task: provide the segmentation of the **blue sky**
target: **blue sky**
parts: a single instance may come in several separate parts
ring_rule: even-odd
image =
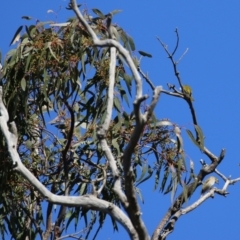
[[[180,37],[180,45],[178,50],[177,57],[181,56],[184,51],[189,48],[188,52],[181,61],[178,67],[184,84],[191,85],[193,90],[194,104],[199,124],[204,131],[206,146],[217,156],[222,148],[226,148],[227,152],[224,160],[218,168],[224,174],[233,178],[240,177],[240,151],[240,143],[238,138],[240,131],[240,73],[239,68],[240,44],[240,2],[236,0],[226,1],[221,0],[217,1],[152,1],[141,0],[137,1],[126,1],[88,0],[83,2],[89,9],[98,8],[106,13],[115,9],[124,10],[112,20],[121,26],[134,38],[137,50],[142,50],[152,54],[152,59],[146,58],[142,59],[142,70],[148,73],[155,85],[161,85],[167,90],[167,83],[177,84],[170,61],[166,58],[166,54],[156,39],[156,35],[173,50],[176,38],[174,31],[177,26]],[[239,239],[238,233],[240,209],[239,205],[240,193],[240,186],[237,184],[228,188],[230,193],[226,198],[216,195],[214,199],[210,199],[194,211],[180,218],[175,227],[175,231],[169,236],[168,240],[183,239],[228,239],[235,240]],[[28,23],[20,17],[24,15],[31,16],[42,21],[51,20],[62,22],[74,14],[70,11],[65,10],[68,1],[60,0],[26,0],[18,1],[1,2],[0,12],[2,21],[0,25],[1,39],[0,47],[4,56],[9,49],[9,44],[17,28],[23,24]],[[151,234],[171,204],[170,195],[163,195],[157,191],[153,192],[153,180],[141,185],[145,202],[142,206],[143,218]],[[167,118],[183,127],[192,129],[190,112],[185,102],[177,98],[162,95],[156,109],[157,118]],[[208,160],[189,140],[183,130],[185,150],[187,154],[195,163],[195,169],[200,170],[200,159]],[[97,239],[123,239],[126,234],[122,232],[113,234],[110,225],[106,225]],[[188,203],[196,200],[200,196],[199,189]],[[48,14],[47,10],[57,11],[62,7],[55,18],[55,14]],[[151,94],[150,88],[144,88],[145,92]],[[223,181],[220,181],[219,187],[223,187]]]

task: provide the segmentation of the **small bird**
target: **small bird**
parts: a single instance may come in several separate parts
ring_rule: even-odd
[[[192,90],[190,86],[188,85],[183,85],[183,87],[182,91],[185,96],[187,96],[193,103],[194,100],[192,96]]]
[[[215,183],[219,184],[218,183],[218,179],[216,177],[212,176],[211,176],[203,183],[202,187],[201,196],[206,192],[212,188]]]

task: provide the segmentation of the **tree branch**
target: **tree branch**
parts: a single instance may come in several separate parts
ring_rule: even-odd
[[[129,66],[135,80],[136,86],[136,99],[138,99],[142,97],[142,83],[141,78],[137,70],[130,54],[128,50],[127,50],[118,42],[112,39],[99,40],[97,36],[91,27],[84,18],[80,11],[79,10],[75,0],[71,0],[71,6],[77,17],[82,25],[84,26],[91,36],[93,40],[93,44],[96,46],[103,47],[107,47],[112,46],[110,47],[115,47],[124,58]]]
[[[138,66],[138,70],[139,72],[142,76],[147,82],[153,91],[155,88],[155,87],[151,80],[149,79],[147,75],[146,76],[142,70],[141,70],[140,66]]]
[[[136,94],[134,104],[134,110],[136,118],[136,126],[132,136],[128,145],[124,153],[123,160],[124,169],[125,185],[125,190],[127,198],[129,203],[126,207],[126,210],[129,216],[139,235],[139,239],[144,239],[148,238],[148,234],[145,226],[141,219],[140,214],[141,216],[140,208],[137,201],[136,196],[133,180],[133,175],[131,167],[131,157],[135,147],[141,135],[145,125],[147,121],[152,113],[152,111],[156,104],[156,102],[159,97],[162,88],[156,88],[154,91],[154,96],[155,96],[149,109],[144,115],[141,114],[140,109],[140,105],[148,96],[142,96],[142,83],[141,78],[136,68],[131,56],[127,50],[119,43],[113,39],[99,40],[97,36],[90,26],[84,18],[78,8],[75,0],[71,0],[71,5],[80,22],[87,30],[91,36],[93,40],[93,44],[96,46],[103,47],[107,46],[114,47],[122,54],[130,68],[134,77],[136,84]],[[105,132],[98,131],[98,135],[101,140],[102,147],[105,147],[105,153],[111,153],[106,149],[108,148],[107,144],[102,144],[105,140]]]
[[[130,217],[130,218],[140,235],[140,239],[144,239],[147,235],[144,225],[140,217],[141,215],[140,208],[137,202],[135,189],[133,179],[133,170],[131,164],[132,155],[137,144],[141,136],[145,126],[152,114],[153,110],[157,103],[162,89],[162,87],[157,87],[154,89],[154,93],[152,101],[147,111],[142,115],[140,111],[140,106],[141,102],[145,100],[148,97],[146,96],[142,98],[137,101],[134,101],[134,110],[136,118],[136,125],[132,135],[128,144],[124,152],[123,159],[124,172],[125,182],[125,189],[126,195],[129,201],[129,205],[126,210]]]
[[[226,196],[226,194],[229,194],[224,190],[222,190],[214,188],[211,190],[198,200],[188,207],[184,209],[181,209],[177,211],[173,214],[169,208],[168,214],[166,214],[164,218],[165,222],[167,219],[167,224],[163,227],[163,225],[159,225],[157,229],[155,231],[154,235],[153,234],[152,240],[162,240],[166,239],[167,236],[174,231],[174,228],[176,223],[181,216],[190,212],[191,211],[192,211],[198,207],[205,201],[209,198],[213,198],[215,192],[221,195]],[[155,233],[159,233],[157,234],[155,234]],[[164,222],[163,220],[162,223]]]
[[[124,193],[123,194],[119,171],[116,164],[116,160],[115,160],[110,148],[109,147],[106,140],[106,132],[108,131],[110,124],[112,116],[113,105],[114,95],[115,75],[116,63],[116,48],[111,46],[110,50],[110,54],[109,73],[109,81],[108,92],[107,107],[106,116],[103,124],[102,127],[99,127],[97,133],[99,141],[100,141],[101,147],[108,161],[115,180],[113,188],[114,191],[119,198],[122,204],[125,206],[127,205],[127,199]]]
[[[38,180],[22,163],[18,154],[17,149],[14,143],[17,141],[16,135],[13,135],[8,129],[7,123],[8,119],[8,113],[3,103],[2,98],[2,88],[0,85],[0,127],[6,140],[8,146],[8,150],[11,158],[14,164],[14,170],[15,170],[22,174],[24,178],[28,180],[46,199],[48,201],[55,204],[59,204],[65,206],[73,207],[80,206],[89,209],[97,210],[108,214],[121,224],[127,231],[131,239],[135,239],[138,240],[138,236],[135,229],[133,225],[127,216],[115,205],[104,200],[99,199],[92,195],[78,196],[80,197],[74,196],[60,196],[52,193],[40,182]]]
[[[163,240],[166,239],[167,236],[174,231],[174,228],[176,223],[182,215],[184,215],[192,211],[198,207],[204,202],[211,197],[212,198],[214,198],[214,193],[225,196],[229,193],[226,192],[225,184],[224,187],[221,189],[213,188],[207,193],[203,196],[201,197],[195,202],[189,206],[183,209],[178,210],[171,218],[171,219],[166,226],[160,235],[157,239],[159,240]]]
[[[161,238],[160,237],[162,233],[164,237],[166,232],[172,232],[172,222],[170,222],[172,218],[175,218],[175,214],[179,211],[184,204],[185,202],[186,196],[187,194],[187,198],[189,198],[201,184],[204,177],[211,173],[215,171],[216,167],[220,164],[224,157],[225,153],[225,149],[222,149],[220,156],[213,161],[210,165],[208,165],[204,162],[202,169],[201,169],[196,177],[193,182],[188,185],[184,191],[186,191],[184,195],[183,191],[177,198],[173,204],[168,210],[164,217],[160,222],[154,232],[151,239],[153,240],[162,239],[166,239],[164,238],[165,237]],[[216,192],[220,193],[221,192],[216,190]]]

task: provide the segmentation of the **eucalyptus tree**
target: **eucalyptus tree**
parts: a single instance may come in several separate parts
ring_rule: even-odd
[[[85,9],[80,10],[75,0],[71,0],[67,10],[74,11],[76,16],[63,23],[45,22],[35,21],[27,16],[22,17],[31,24],[19,27],[13,38],[12,43],[17,41],[17,46],[8,52],[1,69],[0,108],[0,183],[1,194],[0,205],[0,231],[3,239],[9,236],[15,239],[60,239],[66,237],[65,232],[72,224],[77,231],[67,236],[76,238],[80,236],[85,239],[89,238],[90,232],[95,239],[107,215],[111,216],[113,229],[118,229],[118,224],[122,225],[131,239],[151,239],[165,239],[173,230],[176,222],[180,216],[194,209],[215,193],[226,195],[226,188],[237,180],[230,180],[216,170],[226,154],[224,148],[217,157],[204,145],[204,136],[195,113],[191,88],[184,83],[177,69],[178,61],[174,58],[178,47],[179,36],[176,29],[177,42],[174,51],[170,52],[164,43],[158,39],[170,60],[176,77],[176,84],[168,83],[168,91],[154,83],[141,68],[141,57],[152,58],[151,54],[140,50],[136,51],[134,41],[120,26],[114,23],[113,19],[118,10],[105,14],[97,9],[92,9],[93,16]],[[186,102],[190,108],[194,131],[187,130],[190,140],[209,158],[209,163],[202,162],[202,167],[197,174],[192,161],[189,169],[185,159],[185,151],[180,127],[167,119],[158,119],[154,111],[162,93]],[[139,201],[141,197],[141,183],[154,178],[154,189],[159,189],[164,193],[170,193],[172,202],[166,214],[160,221],[153,233],[149,233],[142,219]],[[215,171],[226,183],[222,189],[211,188],[196,202],[189,206],[184,205],[188,199],[202,183],[203,178]],[[151,91],[151,98],[143,92],[143,85],[147,85]],[[85,229],[79,229],[79,224],[82,220],[85,224]],[[175,197],[177,188],[183,190],[179,196]],[[57,219],[53,218],[53,211],[58,211]]]

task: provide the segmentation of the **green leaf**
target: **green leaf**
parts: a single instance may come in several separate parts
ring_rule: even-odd
[[[148,170],[148,165],[146,164],[145,163],[142,169],[142,172],[139,179],[135,181],[137,182],[141,181],[144,177],[146,173]]]
[[[162,165],[162,161],[161,161],[157,169],[155,176],[155,181],[154,190],[156,190],[158,186],[159,182],[160,176]]]
[[[25,33],[25,37],[21,39],[20,52],[20,58],[23,58],[23,50],[25,50],[25,49],[29,47],[27,47],[29,43],[29,41],[28,37]]]
[[[136,68],[139,68],[140,66],[140,60],[139,62],[138,58],[134,57],[132,59]]]
[[[48,70],[44,69],[44,76],[43,74],[44,80],[43,78],[44,82],[43,88],[43,92],[45,99],[46,102],[48,98],[47,91],[47,86],[49,82],[49,77],[47,73],[47,71]]]
[[[84,53],[83,55],[82,53],[81,60],[82,70],[85,77],[86,73],[85,60],[86,53]]]
[[[18,58],[17,57],[17,49],[13,49],[9,51],[7,55],[7,61],[10,60],[8,63],[8,67],[13,67],[11,66],[15,65],[16,62]],[[5,69],[7,69],[6,67]]]
[[[165,171],[161,186],[160,190],[163,192],[165,187],[165,185],[167,181],[169,174],[169,170],[168,166],[166,170],[165,168]]]
[[[72,7],[66,7],[67,10],[73,10]],[[82,4],[77,4],[77,7],[80,8]],[[70,6],[70,5],[69,4],[69,6]]]
[[[37,26],[32,25],[30,27],[29,25],[29,29],[28,27],[30,34],[30,36],[33,37],[37,34],[35,33],[38,33],[38,31],[36,27]]]
[[[185,159],[185,155],[186,154],[182,153],[180,155],[179,153],[180,157],[177,161],[177,166],[180,171],[184,166],[185,171],[187,168]]]
[[[10,46],[16,42],[16,40],[17,42],[20,37],[20,33],[23,27],[24,26],[20,26],[17,30],[16,33],[15,33],[13,38],[10,44]]]
[[[141,193],[141,190],[139,188],[135,188],[136,192],[137,193],[139,197],[141,202],[144,203],[144,201],[143,197]]]
[[[187,129],[186,130],[186,131],[189,137],[195,145],[199,148],[201,149],[199,150],[203,150],[199,144],[195,139],[191,131]]]
[[[105,16],[99,9],[93,8],[92,11],[101,18],[104,19],[105,17]]]
[[[171,190],[172,192],[172,178],[171,178],[166,190],[165,189],[164,195],[168,194]]]
[[[28,72],[29,68],[29,66],[32,56],[30,53],[27,58],[26,64],[25,67],[25,73]]]
[[[117,13],[122,12],[122,10],[114,10],[110,12],[112,15],[119,14]]]
[[[196,140],[195,139],[195,138],[190,130],[186,129],[186,131],[188,135],[195,145],[196,144],[198,146],[199,146]]]
[[[183,149],[183,140],[181,136],[181,131],[179,127],[177,126],[174,127],[174,132],[177,137],[177,145],[178,153],[181,153]]]
[[[132,38],[132,36],[131,38],[128,34],[128,41],[132,51],[135,51],[135,44]]]
[[[15,54],[17,50],[18,49],[11,49],[7,54],[7,60],[9,60],[14,54],[15,56]]]
[[[158,127],[167,126],[171,126],[174,124],[167,120],[159,120],[154,123],[151,123],[150,126],[153,127]]]
[[[83,209],[81,213],[81,217],[82,215],[84,218],[85,226],[88,226],[88,218],[87,214],[89,210],[87,209]]]
[[[47,41],[46,46],[50,51],[51,55],[59,62],[59,60],[56,56],[51,47],[51,43],[53,42],[48,42]]]
[[[128,106],[131,106],[129,104],[128,97],[125,90],[122,88],[120,84],[116,84],[117,87],[120,92],[121,98],[124,99]]]
[[[128,38],[126,34],[123,30],[124,29],[119,29],[119,31],[118,31],[120,35],[120,37],[122,41],[124,46],[127,44],[128,40]]]
[[[112,144],[115,149],[117,150],[118,155],[119,157],[121,153],[118,142],[118,138],[116,138],[112,140]]]
[[[122,28],[121,27],[118,31],[118,32],[123,43],[123,45],[129,52],[134,51],[135,51],[135,45],[133,39],[128,35],[124,32]]]
[[[26,26],[25,25],[25,29],[29,38],[32,40],[33,40],[31,36],[29,28]]]
[[[32,56],[33,55],[29,53],[35,48],[32,46],[30,47],[25,47],[24,52],[22,54],[23,57],[29,56],[30,54],[30,60]],[[28,65],[27,68],[28,70]],[[26,69],[26,66],[25,67]]]
[[[185,203],[187,204],[188,198],[188,190],[186,185],[184,183],[183,185],[183,198]]]
[[[21,18],[24,19],[29,20],[33,19],[29,16],[22,16]]]
[[[69,225],[72,221],[73,219],[77,219],[78,221],[78,216],[77,218],[74,210],[74,212],[70,211],[69,210],[65,217],[65,219],[68,219],[66,226],[66,230],[67,229]]]
[[[71,217],[73,215],[71,210],[67,212],[65,216],[65,219],[67,219]]]
[[[111,219],[114,231],[118,231],[118,227],[117,222],[112,216]]]
[[[152,170],[150,165],[148,165],[148,175],[146,177],[141,180],[139,178],[138,182],[139,181],[136,186],[137,186],[149,179],[150,179],[153,173],[153,170]]]
[[[52,27],[65,27],[71,24],[70,22],[66,22],[64,23],[53,23],[49,25]]]
[[[124,79],[127,86],[128,91],[131,97],[131,91],[132,81],[132,77],[127,74],[124,73],[123,75],[123,79]]]
[[[114,99],[114,106],[118,111],[119,112],[123,111],[122,110],[120,102],[118,98],[116,96]]]
[[[21,87],[24,92],[26,89],[26,79],[24,78],[22,78],[21,83]]]
[[[173,172],[172,175],[172,184],[171,199],[172,204],[174,202],[174,198],[175,196],[178,184],[177,177],[175,172]]]
[[[204,148],[204,137],[202,129],[199,127],[201,126],[195,125],[194,126],[198,134],[199,139],[200,143],[199,141],[200,147],[200,149],[203,150]]]
[[[194,182],[192,184],[194,185],[188,190],[190,190],[188,194],[190,199],[190,197],[191,197],[195,190],[198,184],[198,179],[196,178],[194,178]]]
[[[147,57],[152,58],[152,55],[148,53],[142,51],[138,51],[140,55]]]
[[[52,24],[54,22],[50,21],[45,21],[47,22],[40,22],[35,26],[40,27],[41,27],[48,24]]]
[[[87,189],[86,190],[87,186],[87,183],[82,183],[79,191],[80,196],[81,196],[85,194]]]

